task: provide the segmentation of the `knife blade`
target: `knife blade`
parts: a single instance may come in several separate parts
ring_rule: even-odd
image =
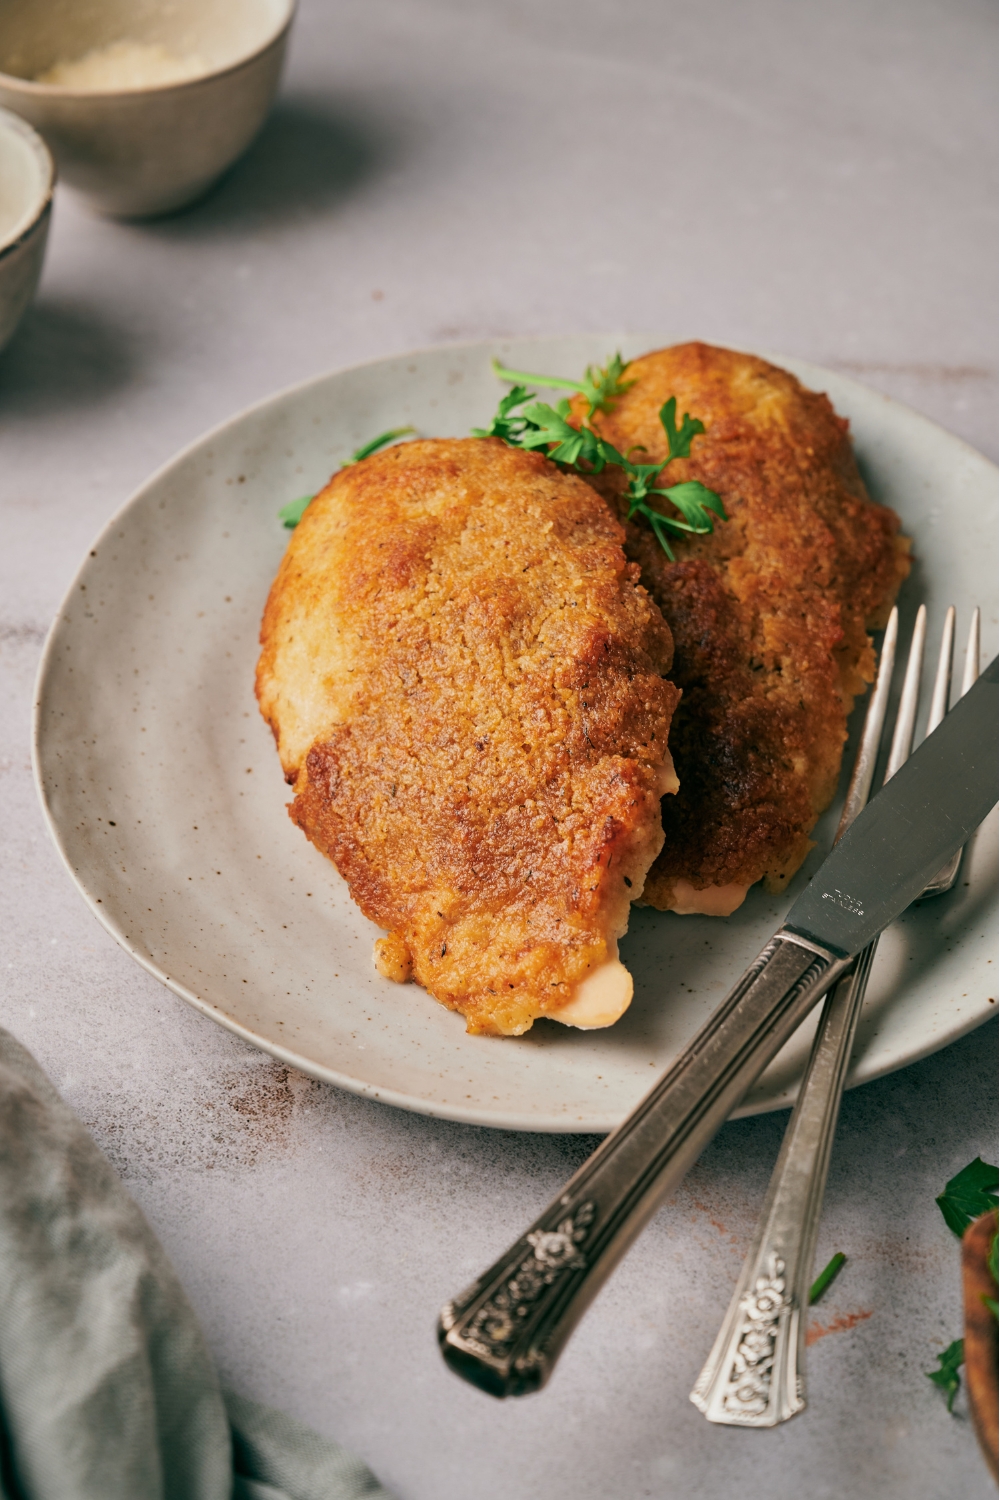
[[[543,1386],[580,1316],[639,1232],[813,1006],[844,971],[854,955],[906,908],[997,801],[997,739],[998,661],[994,663],[861,814],[789,912],[787,920],[682,1053],[622,1125],[609,1135],[538,1219],[483,1276],[442,1309],[437,1332],[445,1361],[464,1379],[497,1397],[526,1394]]]
[[[853,957],[918,897],[937,871],[981,823],[997,800],[998,764],[997,714],[998,702],[998,658],[994,660],[978,681],[880,792],[870,800],[788,912],[784,926],[820,942],[833,952]],[[936,866],[939,850],[948,849]]]

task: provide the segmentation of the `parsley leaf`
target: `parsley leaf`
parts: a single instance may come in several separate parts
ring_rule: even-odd
[[[569,405],[568,401],[562,401],[555,407],[539,402],[523,408],[526,427],[521,446],[531,449],[544,448],[551,444],[557,445],[560,455],[558,460],[568,464],[576,464],[586,445],[588,436],[574,428],[568,423]]]
[[[357,463],[370,456],[381,448],[403,436],[415,432],[415,428],[409,425],[386,431],[357,449],[341,467],[342,469]],[[293,529],[297,526],[314,495],[308,495],[289,502],[278,510],[278,517],[288,529]]]
[[[528,425],[523,415],[514,415],[516,409],[530,399],[532,393],[526,386],[516,385],[500,402],[489,428],[473,428],[471,432],[473,436],[482,438],[494,436],[498,437],[512,446],[520,446],[519,440]]]
[[[677,457],[689,457],[692,437],[705,432],[704,424],[699,420],[685,413],[679,430],[676,425],[676,397],[671,397],[660,410],[659,418],[668,439],[669,454],[668,463]]]
[[[363,460],[399,438],[415,432],[415,428],[411,425],[407,425],[386,431],[357,449],[345,463],[342,467],[347,467]]]
[[[499,436],[510,446],[532,450],[545,449],[549,458],[568,467],[577,468],[581,462],[587,462],[590,472],[601,472],[608,460],[606,454],[618,454],[611,445],[604,442],[588,427],[575,428],[569,422],[570,404],[566,399],[554,406],[536,402],[526,405],[533,395],[526,387],[516,386],[501,402],[489,428],[473,428],[472,435],[476,437]],[[523,412],[515,414],[515,407],[524,406]]]
[[[601,473],[609,464],[622,469],[627,479],[628,520],[640,516],[647,521],[669,559],[674,560],[670,535],[709,534],[714,530],[713,516],[728,520],[721,498],[700,482],[692,479],[667,488],[656,484],[674,458],[689,456],[692,439],[705,431],[704,423],[686,413],[677,427],[677,397],[671,397],[659,411],[668,444],[668,457],[659,463],[643,464],[632,461],[631,452],[626,456],[594,431],[589,421],[597,410],[609,411],[611,401],[635,383],[622,380],[628,367],[617,353],[604,367],[588,366],[584,382],[510,370],[493,360],[493,369],[499,378],[517,382],[500,403],[489,428],[472,428],[473,437],[497,436],[511,446],[544,452],[551,460],[584,475]],[[571,406],[567,398],[554,405],[531,401],[533,393],[525,383],[579,392],[584,395],[589,408],[578,428],[570,423]],[[666,499],[679,514],[673,515],[649,499]]]
[[[658,540],[669,558],[675,560],[667,538],[668,531],[677,534],[689,533],[703,535],[712,533],[714,527],[710,512],[714,512],[724,520],[728,519],[719,496],[698,481],[688,481],[665,489],[648,487],[648,480],[664,466],[633,465],[626,462],[626,471],[631,475],[626,494],[630,502],[628,520],[639,514],[648,520]],[[681,520],[655,509],[646,502],[646,495],[662,496],[671,501],[685,519]]]
[[[997,1207],[999,1174],[997,1167],[986,1163],[978,1156],[946,1184],[944,1191],[936,1200],[948,1226],[960,1238],[970,1223],[983,1214]]]
[[[293,529],[299,523],[306,508],[314,497],[313,495],[307,495],[294,500],[279,509],[278,517],[288,529]]]
[[[960,1388],[961,1380],[958,1372],[959,1368],[964,1362],[964,1339],[957,1339],[937,1356],[940,1366],[939,1370],[925,1373],[929,1379],[947,1394],[947,1410],[951,1413],[955,1397]]]
[[[623,394],[634,382],[621,380],[629,364],[622,360],[620,353],[616,353],[604,367],[588,366],[583,381],[576,381],[566,378],[532,374],[505,369],[495,358],[492,362],[492,368],[498,378],[518,383],[527,382],[535,386],[576,391],[586,398],[589,408],[587,415],[588,420],[596,411],[609,412],[614,399]]]
[[[1000,1181],[1000,1170],[977,1157],[946,1183],[944,1192],[937,1197],[936,1201],[949,1228],[960,1238],[971,1223],[982,1215],[996,1208]],[[937,1356],[941,1369],[927,1373],[927,1377],[947,1393],[947,1409],[951,1413],[956,1393],[960,1388],[959,1368],[964,1362],[964,1341],[958,1338]],[[993,1277],[997,1281],[997,1236],[994,1236],[989,1253],[988,1266]],[[996,1317],[998,1310],[996,1300],[984,1297],[984,1301]]]

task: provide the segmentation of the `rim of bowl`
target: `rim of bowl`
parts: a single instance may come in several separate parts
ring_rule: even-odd
[[[0,259],[13,252],[30,234],[49,209],[54,191],[56,172],[54,158],[42,138],[36,130],[13,111],[0,107],[0,132],[9,131],[26,141],[43,170],[41,190],[37,197],[7,235],[0,240]]]
[[[183,90],[224,76],[244,67],[275,45],[289,29],[297,9],[298,0],[285,0],[287,13],[274,32],[256,48],[223,67],[213,69],[189,79],[125,89],[81,90],[53,84],[46,84],[7,73],[0,69],[0,85],[40,98],[67,98],[89,100],[124,97]]]

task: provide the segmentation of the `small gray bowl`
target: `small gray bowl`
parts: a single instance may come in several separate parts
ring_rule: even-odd
[[[4,0],[0,7],[0,103],[28,120],[45,137],[58,163],[61,179],[82,193],[99,212],[115,217],[140,218],[171,212],[199,198],[244,151],[264,121],[276,91],[296,0],[172,0],[87,0]],[[198,58],[204,69],[185,81],[95,88],[38,82],[39,73],[123,41],[167,50],[176,59]]]
[[[35,291],[42,267],[50,219],[55,173],[54,162],[43,140],[18,116],[0,108],[0,351],[9,342]]]

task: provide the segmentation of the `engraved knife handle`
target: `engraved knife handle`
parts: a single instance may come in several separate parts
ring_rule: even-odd
[[[819,1219],[842,1092],[877,940],[863,950],[827,998],[807,1069],[772,1177],[759,1225],[718,1336],[690,1397],[710,1421],[734,1426],[772,1427],[805,1408],[804,1335]]]
[[[818,999],[846,969],[850,961],[792,930],[782,927],[683,1052],[631,1115],[603,1142],[534,1224],[481,1278],[442,1310],[437,1331],[445,1361],[462,1377],[497,1397],[526,1394],[543,1386],[576,1323],[626,1250]]]

